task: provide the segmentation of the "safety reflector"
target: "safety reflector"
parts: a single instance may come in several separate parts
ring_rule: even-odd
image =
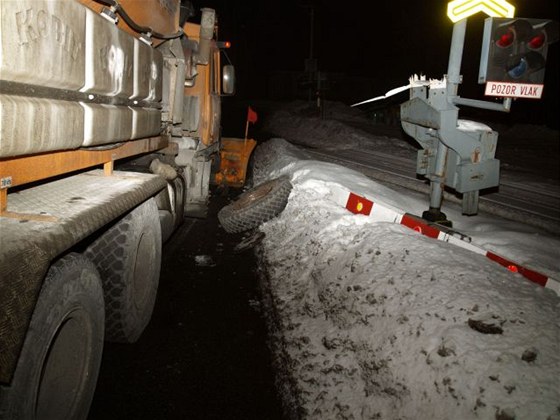
[[[518,272],[529,280],[542,286],[546,286],[548,279],[548,277],[542,274],[532,270],[528,269],[517,264],[493,253],[488,251],[486,254],[487,258],[488,258],[507,268],[511,271]],[[509,267],[515,267],[515,271]]]
[[[421,218],[408,214],[404,214],[401,221],[401,224],[410,228],[426,236],[437,239],[439,235],[440,231],[424,222],[423,222]]]
[[[350,193],[346,205],[346,209],[355,214],[359,214],[368,215],[371,213],[373,206],[374,202],[362,197],[357,195],[353,193]]]

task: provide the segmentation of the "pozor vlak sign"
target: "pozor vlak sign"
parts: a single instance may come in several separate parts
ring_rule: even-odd
[[[523,98],[540,99],[542,95],[548,45],[558,40],[559,33],[558,22],[546,19],[502,18],[489,17],[485,21],[482,49],[479,73],[479,83],[486,83],[485,95],[499,97]]]
[[[542,95],[544,84],[515,83],[511,82],[503,82],[489,81],[486,83],[485,94],[486,96],[501,97],[539,99],[543,96]]]

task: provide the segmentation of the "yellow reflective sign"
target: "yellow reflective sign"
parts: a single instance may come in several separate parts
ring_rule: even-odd
[[[506,1],[504,0],[455,0],[448,3],[447,15],[454,23],[462,19],[464,19],[479,12],[483,12],[492,17],[507,17],[509,18],[514,17],[515,7]]]

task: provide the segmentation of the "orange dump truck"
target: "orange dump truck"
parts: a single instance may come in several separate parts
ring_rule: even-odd
[[[220,97],[233,94],[234,72],[232,64],[222,65],[215,10],[202,8],[200,24],[188,22],[195,14],[191,6],[172,0],[0,0],[0,418],[86,418],[97,380],[104,340],[130,343],[138,339],[150,319],[156,296],[163,243],[187,215],[204,215],[211,180],[241,185],[253,142],[220,138]],[[222,169],[216,163],[222,155]]]

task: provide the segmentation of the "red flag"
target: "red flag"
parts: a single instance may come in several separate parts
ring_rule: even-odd
[[[251,123],[256,123],[258,118],[257,114],[249,105],[248,110],[247,121]]]

